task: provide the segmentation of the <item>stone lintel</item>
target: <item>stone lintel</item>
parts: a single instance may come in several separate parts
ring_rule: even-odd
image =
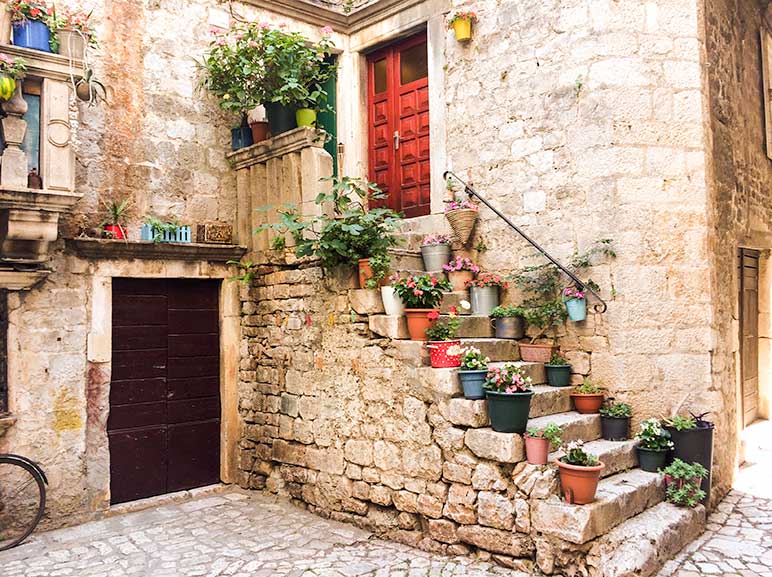
[[[48,276],[51,271],[44,269],[28,271],[18,271],[11,268],[0,268],[0,289],[4,289],[14,291],[27,290]],[[3,431],[3,426],[2,419],[6,417],[0,416],[0,435]]]
[[[124,240],[75,238],[66,240],[66,246],[76,252],[79,256],[96,259],[147,259],[193,261],[223,262],[240,259],[246,251],[246,247],[234,245],[191,243],[180,243],[128,242]]]

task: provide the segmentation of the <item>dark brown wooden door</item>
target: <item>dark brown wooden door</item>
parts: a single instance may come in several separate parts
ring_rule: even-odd
[[[755,421],[758,415],[759,391],[759,378],[758,369],[759,349],[758,345],[759,335],[759,251],[747,249],[740,249],[739,253],[741,348],[741,370],[743,423],[744,427]]]
[[[112,373],[108,430],[110,452],[111,502],[116,503],[212,484],[219,481],[220,449],[219,342],[218,282],[202,280],[154,279],[113,279]]]
[[[379,186],[388,196],[385,205],[395,210],[404,212],[408,218],[430,214],[430,162],[427,35],[423,33],[379,50],[368,56],[369,179]]]

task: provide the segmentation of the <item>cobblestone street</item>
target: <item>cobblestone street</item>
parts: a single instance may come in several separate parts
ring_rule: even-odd
[[[201,576],[258,577],[268,576],[317,577],[385,576],[394,577],[510,576],[519,574],[490,564],[429,554],[398,544],[380,540],[352,526],[323,519],[281,500],[258,493],[231,491],[218,495],[201,497],[182,504],[166,505],[65,529],[36,534],[29,542],[14,550],[0,554],[1,577],[94,577],[98,576],[177,577]]]

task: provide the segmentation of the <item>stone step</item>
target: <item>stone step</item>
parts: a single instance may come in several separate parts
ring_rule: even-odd
[[[607,533],[620,524],[664,500],[664,484],[662,475],[634,469],[623,473],[619,473],[603,479],[599,483],[595,501],[585,505],[569,505],[556,496],[543,500],[533,502],[531,516],[533,529],[546,535],[580,545]]]
[[[591,454],[596,455],[606,466],[600,475],[606,477],[637,467],[638,463],[637,453],[635,449],[638,441],[630,440],[618,442],[599,439],[594,441],[588,442],[584,445],[586,451]],[[549,462],[553,462],[564,455],[562,449],[549,454]]]
[[[588,555],[588,561],[600,570],[597,577],[649,577],[656,574],[665,563],[679,553],[682,548],[694,540],[704,531],[706,523],[706,513],[703,505],[693,509],[677,507],[668,503],[659,503],[653,507],[627,520],[593,543]]]
[[[557,424],[563,428],[562,438],[564,442],[568,442],[576,440],[582,440],[586,442],[593,441],[601,437],[600,416],[597,414],[581,414],[575,411],[568,411],[563,413],[547,415],[529,419],[528,428],[544,428],[550,423]],[[558,390],[563,390],[568,394],[570,388],[558,388]]]
[[[393,271],[405,270],[424,271],[423,261],[420,250],[410,250],[410,247],[401,246],[400,247],[387,249],[390,259],[390,269]]]
[[[459,314],[466,315],[471,314],[471,310],[464,310],[460,304],[462,300],[469,302],[470,297],[468,291],[455,291],[443,293],[444,294],[440,310],[442,314],[447,314],[451,306],[455,306],[458,310]]]
[[[491,318],[486,316],[479,316],[465,315],[459,317],[460,323],[458,334],[459,338],[491,338],[495,335],[495,330],[491,322]],[[439,322],[447,322],[449,315],[441,315]]]
[[[481,428],[490,426],[486,400],[473,400],[457,397],[439,404],[440,412],[445,419],[455,425],[476,428]],[[567,411],[570,404],[567,392],[548,386],[534,386],[534,395],[531,400],[530,416],[534,417]],[[456,395],[461,394],[460,384],[454,392]],[[534,363],[517,363],[521,365],[532,365],[541,366]]]
[[[519,351],[516,341],[506,339],[484,338],[462,338],[461,342],[464,347],[470,346],[479,349],[483,355],[488,357],[493,361],[506,361],[510,362],[519,360]],[[424,341],[399,340],[393,340],[391,344],[394,350],[393,355],[409,366],[418,367],[428,367],[430,363],[428,350]],[[370,329],[377,334],[396,339],[385,332],[383,319],[387,319],[396,326],[398,318],[403,318],[400,326],[404,326],[405,336],[399,338],[407,338],[406,324],[403,317],[388,317],[383,315],[369,317]]]

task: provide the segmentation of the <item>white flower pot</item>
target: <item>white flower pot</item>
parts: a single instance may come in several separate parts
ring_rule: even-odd
[[[385,312],[385,314],[389,316],[404,316],[404,304],[400,297],[395,292],[393,286],[384,286],[380,289]]]

